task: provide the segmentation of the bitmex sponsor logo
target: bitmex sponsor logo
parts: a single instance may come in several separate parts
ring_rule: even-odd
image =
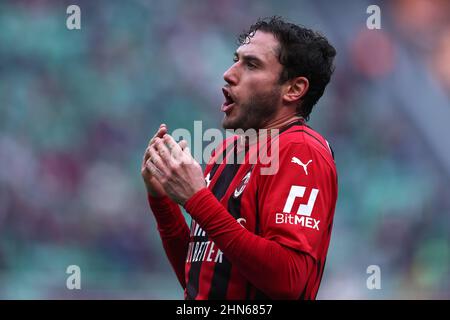
[[[320,220],[317,220],[311,217],[316,200],[320,190],[312,187],[308,201],[306,204],[300,204],[297,211],[295,215],[291,214],[296,199],[302,199],[304,196],[307,188],[303,186],[292,185],[288,196],[286,200],[285,205],[283,209],[283,213],[276,213],[275,220],[275,224],[293,224],[298,225],[316,230],[319,230],[319,226]]]
[[[294,224],[313,229],[318,230],[319,230],[319,225],[320,221],[310,217],[298,215],[294,215],[283,213],[277,213],[276,216],[276,224]]]

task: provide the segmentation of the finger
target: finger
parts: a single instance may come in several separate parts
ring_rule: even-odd
[[[190,150],[187,146],[183,151],[183,153],[191,157],[192,157]]]
[[[154,145],[157,151],[161,158],[169,168],[173,167],[175,164],[179,163],[177,159],[173,157],[173,154],[169,149],[164,142],[164,140],[157,138]]]
[[[150,171],[150,165],[152,166],[157,170],[155,166],[150,162],[152,161],[146,160],[148,161],[143,164],[141,171],[143,174],[150,175],[150,177],[157,175],[155,174],[161,175],[161,173],[160,172],[156,172],[156,174],[153,173],[151,169]]]
[[[182,151],[183,151],[179,144],[177,144],[173,137],[168,134],[167,134],[163,136],[164,145],[165,144],[169,150],[171,154],[174,159],[178,160],[180,159],[182,155]]]
[[[150,162],[152,164],[160,171],[162,175],[167,176],[169,172],[169,171],[165,162],[161,157],[156,149],[156,144],[151,147],[149,147],[149,151],[150,157],[149,161],[147,161],[147,165]]]
[[[145,170],[150,173],[151,176],[156,178],[157,180],[161,180],[163,177],[163,175],[159,169],[149,160],[148,160],[145,165]]]
[[[148,152],[148,147],[155,143],[154,142],[155,138],[159,137],[160,138],[165,134],[167,133],[167,128],[166,124],[162,123],[159,128],[157,132],[155,134],[149,141],[147,148],[145,151],[143,158],[142,165],[141,165],[143,169],[145,166],[145,164],[150,156],[150,155]]]
[[[178,142],[178,144],[183,151],[188,145],[188,142],[185,140],[180,140],[182,141]]]
[[[186,147],[183,151],[182,153],[183,161],[184,162],[188,164],[193,164],[198,163],[192,155],[189,147]]]
[[[167,132],[167,126],[165,124],[161,124],[158,130],[155,134],[150,140],[148,144],[148,146],[152,145],[154,142],[156,138],[162,138]]]
[[[145,168],[145,164],[147,161],[149,157],[149,155],[147,151],[147,148],[146,151],[144,153],[141,166],[142,169]]]
[[[156,138],[162,138],[167,132],[167,128],[165,126],[161,126],[158,130],[157,132],[150,142],[152,142],[149,144],[153,144]]]
[[[163,140],[169,150],[181,150],[180,146],[177,143],[170,134],[166,134],[163,136]]]
[[[146,163],[149,158],[150,156],[149,149],[150,151],[150,146],[148,146],[145,151],[143,159],[143,165],[145,165],[145,161]]]
[[[167,126],[165,124],[161,124],[156,135],[160,138],[164,136],[167,132]]]

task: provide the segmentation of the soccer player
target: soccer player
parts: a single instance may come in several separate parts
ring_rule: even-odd
[[[186,299],[315,299],[320,285],[330,239],[337,196],[337,176],[333,153],[327,141],[306,124],[313,107],[322,95],[333,71],[333,61],[336,51],[323,36],[308,29],[283,21],[279,16],[258,21],[239,37],[240,45],[234,54],[234,62],[224,74],[225,85],[222,89],[225,99],[221,109],[224,113],[223,124],[224,129],[262,129],[277,130],[278,134],[263,145],[278,154],[278,170],[269,174],[261,174],[268,164],[259,161],[255,164],[248,159],[264,146],[252,139],[242,139],[237,135],[225,140],[216,150],[203,173],[201,167],[192,157],[185,141],[178,143],[167,133],[167,127],[163,124],[150,142],[143,159],[141,172],[147,188],[149,204],[155,216],[165,252],[184,290]],[[183,206],[193,219],[189,229],[178,205]],[[243,160],[240,164],[229,160],[240,156]]]

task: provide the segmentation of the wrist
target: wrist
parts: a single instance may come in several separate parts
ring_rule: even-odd
[[[183,207],[187,210],[188,207],[192,207],[196,203],[204,198],[205,194],[211,193],[211,191],[206,187],[204,187],[194,193],[191,197],[184,202]]]
[[[163,194],[158,193],[154,191],[147,189],[147,193],[149,197],[154,198],[162,198],[166,196]]]
[[[148,195],[154,198],[161,198],[167,195],[156,190],[151,186],[149,186],[145,181],[145,185],[146,189]]]

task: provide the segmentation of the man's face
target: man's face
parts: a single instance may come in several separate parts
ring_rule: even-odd
[[[282,70],[282,66],[278,60],[278,40],[270,33],[257,31],[254,36],[250,38],[250,42],[239,47],[236,52],[234,61],[236,62],[224,73],[224,79],[227,83],[223,89],[225,98],[224,102],[221,109],[225,114],[222,124],[225,129],[241,129],[246,130],[250,128],[258,129],[263,127],[265,123],[273,117],[282,104],[281,87],[279,83],[279,78]]]

